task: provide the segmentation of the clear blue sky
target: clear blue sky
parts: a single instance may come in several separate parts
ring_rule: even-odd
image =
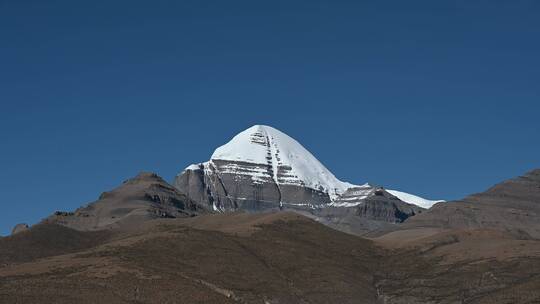
[[[484,189],[497,182],[540,166],[540,1],[478,1],[83,1],[0,0],[0,234],[7,234],[16,222],[34,223],[56,210],[70,210],[96,199],[98,195],[143,170],[155,171],[168,180],[190,163],[207,160],[215,148],[240,131],[254,124],[270,124],[297,139],[341,179],[359,184],[367,181],[437,199],[456,199]]]

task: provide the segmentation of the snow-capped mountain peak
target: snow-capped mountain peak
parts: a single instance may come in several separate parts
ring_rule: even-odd
[[[207,162],[189,166],[177,176],[176,185],[184,192],[193,193],[195,189],[197,199],[208,200],[207,196],[211,195],[214,209],[227,205],[236,206],[241,202],[248,205],[254,202],[287,204],[293,206],[322,207],[326,206],[345,207],[353,207],[361,203],[367,198],[375,194],[376,189],[368,184],[356,185],[341,181],[337,178],[305,148],[297,141],[284,133],[272,127],[263,125],[255,125],[237,134],[225,144],[217,148]],[[434,201],[396,190],[386,190],[392,195],[405,202],[426,208],[440,201]],[[190,179],[189,172],[200,172],[197,178]],[[205,185],[196,186],[202,180]],[[208,185],[212,185],[211,190],[205,189]]]
[[[353,185],[339,180],[321,163],[306,149],[297,141],[284,133],[272,127],[263,125],[255,125],[233,137],[228,143],[216,149],[210,160],[221,160],[268,165],[272,167],[273,177],[274,181],[278,184],[291,184],[296,185],[301,184],[316,190],[321,190],[328,193],[331,197],[340,194]]]

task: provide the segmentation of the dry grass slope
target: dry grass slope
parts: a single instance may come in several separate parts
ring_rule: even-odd
[[[516,240],[509,234],[484,230],[440,231],[418,237],[408,245],[382,238],[373,241],[336,231],[300,215],[285,212],[262,214],[222,214],[180,219],[166,219],[147,222],[136,230],[105,235],[60,230],[71,237],[70,246],[58,246],[53,242],[56,252],[34,239],[46,239],[59,231],[58,226],[44,226],[9,240],[13,250],[30,250],[40,243],[42,253],[15,260],[0,268],[0,303],[277,303],[536,303],[540,302],[540,272],[539,243],[533,240]],[[507,245],[521,248],[504,254],[485,254],[485,240],[497,240],[504,249]],[[460,254],[462,246],[472,254]],[[3,252],[2,257],[12,256],[9,250]]]

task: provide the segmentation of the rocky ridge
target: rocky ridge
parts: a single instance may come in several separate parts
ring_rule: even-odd
[[[124,181],[122,185],[110,191],[101,193],[98,200],[87,205],[79,208],[73,212],[57,211],[42,222],[47,223],[53,223],[79,230],[98,230],[133,226],[145,221],[158,218],[167,218],[190,217],[207,211],[202,206],[197,204],[192,200],[169,184],[156,174],[148,172],[142,172],[135,177]]]

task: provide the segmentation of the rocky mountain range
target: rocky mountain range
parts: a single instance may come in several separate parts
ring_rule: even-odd
[[[262,125],[255,125],[233,137],[229,142],[215,150],[209,161],[189,166],[178,175],[173,183],[176,188],[192,199],[217,212],[243,210],[252,212],[276,209],[291,209],[311,215],[325,223],[332,223],[333,227],[355,233],[362,234],[377,227],[376,222],[399,223],[438,202],[426,199],[400,191],[390,190],[368,184],[358,185],[340,181],[334,175],[297,141],[277,129]],[[363,223],[351,225],[345,220],[340,220],[346,213],[354,221]]]
[[[34,225],[18,224],[10,237],[0,237],[0,303],[367,303],[390,304],[425,303],[540,303],[540,168],[503,182],[485,191],[451,202],[427,200],[412,194],[366,183],[357,185],[340,181],[298,142],[274,128],[256,125],[238,134],[228,143],[216,149],[209,161],[187,167],[170,184],[154,173],[142,173],[123,182],[119,187],[101,194],[97,200],[72,211],[58,211]]]

